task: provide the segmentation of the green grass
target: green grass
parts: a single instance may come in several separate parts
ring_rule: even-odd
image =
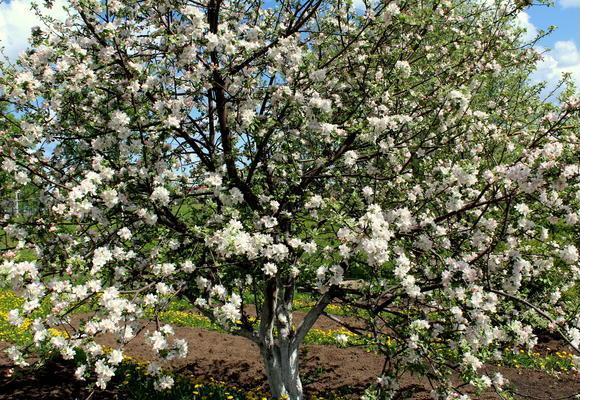
[[[155,391],[153,378],[145,374],[145,365],[129,360],[122,364],[116,374],[117,378],[112,384],[122,397],[131,400],[145,400],[150,398],[154,400],[260,400],[270,397],[260,387],[252,389],[239,388],[230,384],[212,379],[206,382],[198,382],[187,376],[179,375],[174,375],[175,384],[170,390],[160,391]]]
[[[14,326],[9,323],[7,317],[10,310],[20,307],[24,303],[23,299],[17,296],[11,291],[0,291],[0,341],[7,342],[19,345],[23,345],[29,342],[31,338],[31,336],[28,331],[29,323],[25,323],[19,327]]]
[[[533,369],[541,370],[550,373],[556,373],[567,372],[576,369],[576,362],[573,354],[562,351],[545,355],[535,352],[527,352],[522,350],[517,352],[505,351],[503,355],[502,365],[518,368]]]

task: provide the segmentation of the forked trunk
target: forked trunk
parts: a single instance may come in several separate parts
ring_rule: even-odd
[[[303,392],[299,369],[299,347],[308,332],[324,309],[331,301],[332,297],[329,291],[325,293],[307,314],[298,327],[294,329],[292,312],[293,298],[293,281],[286,281],[272,279],[267,284],[265,290],[265,300],[261,312],[258,341],[268,379],[272,397],[278,399],[285,396],[290,400],[302,400]]]
[[[298,348],[288,341],[284,340],[280,345],[272,346],[271,347],[261,346],[261,353],[265,367],[272,397],[278,399],[284,396],[291,400],[301,400],[303,396],[302,384],[300,378],[299,371]]]

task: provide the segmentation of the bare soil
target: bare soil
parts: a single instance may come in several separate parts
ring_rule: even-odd
[[[267,390],[266,381],[257,346],[245,338],[198,328],[176,327],[176,336],[187,339],[189,347],[188,357],[184,360],[173,361],[169,366],[178,372],[192,376],[201,381],[207,381],[211,378],[249,389],[261,386]],[[306,392],[309,398],[313,395],[327,396],[335,393],[357,398],[368,385],[373,383],[382,369],[384,360],[381,356],[367,352],[360,348],[340,348],[322,345],[307,345],[302,348],[301,355],[302,374]],[[11,374],[9,361],[3,353],[0,357],[0,400],[55,399],[87,399],[91,392],[83,383],[73,379],[73,367],[65,363],[53,362],[41,369],[23,374]],[[485,366],[488,372],[500,371],[510,382],[517,398],[546,400],[575,398],[579,391],[579,374],[573,371],[554,376],[541,371],[493,366]],[[426,380],[406,374],[400,378],[402,399],[430,399],[431,388]],[[148,357],[151,353],[141,334],[125,347],[125,353],[137,360],[149,361]],[[89,399],[119,399],[123,398],[113,391],[95,391]],[[339,327],[333,321],[322,317],[316,324],[320,329],[333,329]],[[560,348],[556,341],[548,337],[540,346],[540,350]],[[491,391],[475,397],[483,400],[500,398],[497,394]],[[112,337],[101,338],[102,344],[111,346],[116,345]],[[301,312],[294,319],[303,317]],[[473,393],[468,387],[464,391]]]

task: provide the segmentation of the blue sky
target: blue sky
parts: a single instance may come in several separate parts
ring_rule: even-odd
[[[551,86],[556,83],[564,72],[571,72],[576,82],[579,83],[579,50],[580,46],[579,21],[579,0],[555,0],[556,5],[551,7],[536,5],[529,8],[519,16],[519,23],[527,29],[529,38],[535,34],[537,28],[544,29],[551,25],[557,26],[557,30],[541,41],[539,50],[550,49],[545,54],[543,61],[539,63],[537,72],[532,75],[532,80],[536,82],[544,80],[549,82]],[[0,41],[5,48],[5,54],[12,59],[16,58],[25,48],[31,27],[39,24],[39,20],[30,10],[31,0],[0,0]],[[63,0],[56,0],[54,10],[50,13],[59,18],[64,14],[59,7],[67,1]]]
[[[538,29],[546,29],[552,25],[556,26],[554,32],[540,40],[540,50],[549,49],[544,55],[544,59],[538,65],[538,70],[532,76],[533,81],[548,81],[550,87],[556,84],[564,72],[570,72],[579,87],[580,39],[580,15],[579,0],[556,0],[553,7],[535,5],[527,9],[520,17],[521,24],[532,34]]]
[[[579,17],[580,10],[579,7],[579,1],[558,1],[557,5],[553,7],[541,6],[534,6],[528,9],[527,12],[533,25],[540,28],[544,28],[550,25],[554,25],[558,27],[549,37],[544,39],[544,45],[551,47],[556,40],[569,40],[574,41],[579,49],[580,28]]]

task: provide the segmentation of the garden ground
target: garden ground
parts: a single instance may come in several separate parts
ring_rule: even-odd
[[[191,376],[194,382],[209,384],[216,381],[224,382],[233,389],[255,394],[260,399],[267,391],[266,380],[256,346],[247,339],[199,327],[177,326],[176,330],[177,336],[185,338],[189,345],[189,355],[187,359],[174,362],[169,366],[181,376]],[[331,344],[308,344],[302,350],[302,373],[308,397],[341,398],[358,398],[363,389],[373,382],[381,371],[383,364],[383,357],[359,347],[342,348]],[[125,389],[90,393],[90,389],[73,378],[73,368],[64,362],[53,362],[48,366],[32,371],[13,371],[9,361],[3,354],[0,360],[0,399],[129,399],[133,396]],[[545,370],[525,356],[520,358],[516,355],[512,366],[486,365],[485,369],[489,372],[499,371],[511,382],[510,389],[514,398],[547,400],[575,398],[579,392],[579,373],[574,371],[564,371],[565,367],[552,368]],[[402,389],[398,398],[428,400],[430,388],[426,380],[405,374],[400,380]],[[542,337],[535,354],[538,359],[560,360],[567,355],[559,342],[547,336]],[[140,336],[126,347],[125,353],[138,363],[145,363],[150,352]],[[329,319],[321,318],[315,327],[317,332],[335,332],[339,327]],[[491,391],[472,396],[479,399],[498,399],[498,395]],[[115,342],[109,337],[104,337],[101,344],[112,346]],[[196,397],[191,395],[186,398],[211,399],[210,397]],[[465,393],[473,393],[472,388],[464,387]],[[295,317],[301,318],[302,312],[297,312]]]

